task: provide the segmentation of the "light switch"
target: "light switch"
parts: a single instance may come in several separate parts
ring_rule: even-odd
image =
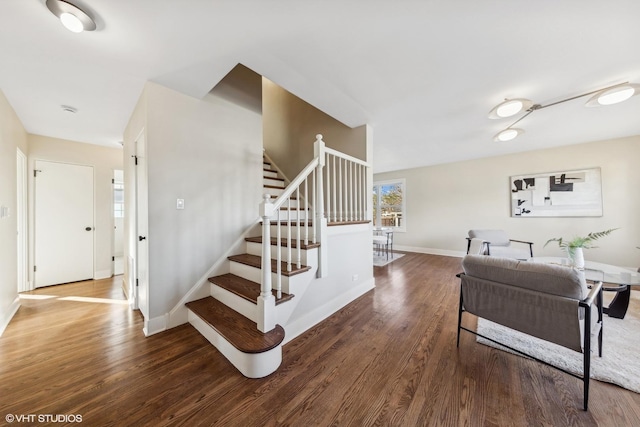
[[[5,206],[1,206],[0,209],[0,218],[4,218],[9,217],[9,208]]]
[[[177,209],[184,209],[184,199],[177,199],[176,208]]]

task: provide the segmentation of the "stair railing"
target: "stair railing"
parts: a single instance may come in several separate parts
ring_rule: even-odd
[[[266,193],[260,207],[260,214],[262,218],[262,270],[261,293],[258,299],[259,310],[258,321],[258,329],[265,332],[275,328],[275,299],[271,290],[276,289],[277,299],[282,296],[282,268],[289,272],[293,270],[293,266],[300,267],[302,249],[311,243],[326,241],[327,218],[333,224],[363,221],[367,219],[367,198],[371,194],[367,189],[367,176],[369,164],[363,161],[327,147],[322,139],[322,135],[318,134],[314,143],[314,158],[284,190],[283,194],[272,201]],[[327,245],[321,245],[318,263],[318,277],[325,277],[327,273]],[[272,288],[272,249],[275,253],[275,269],[276,285]],[[275,237],[272,242],[271,225],[275,225]],[[286,227],[286,239],[282,238],[282,227]]]
[[[329,224],[349,223],[367,221],[368,215],[367,209],[370,193],[367,189],[367,173],[370,165],[366,162],[330,148],[324,148],[326,165],[324,177],[326,187],[324,195],[325,199],[326,214]]]

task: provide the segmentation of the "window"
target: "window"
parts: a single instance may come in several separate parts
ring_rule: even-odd
[[[113,186],[114,192],[114,218],[124,218],[124,184],[115,182]]]
[[[374,227],[391,227],[398,231],[406,231],[406,214],[405,201],[406,197],[405,188],[405,180],[402,179],[379,182],[374,182],[373,189],[373,217]]]

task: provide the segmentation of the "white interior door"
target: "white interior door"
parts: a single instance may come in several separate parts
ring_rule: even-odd
[[[35,168],[35,287],[40,287],[89,279],[93,279],[94,259],[93,167],[43,161],[36,161]]]
[[[136,244],[136,266],[135,264],[137,287],[137,304],[145,319],[149,320],[149,291],[148,268],[148,189],[147,172],[146,149],[146,141],[143,133],[136,141],[135,171],[136,175],[136,235],[134,236]]]

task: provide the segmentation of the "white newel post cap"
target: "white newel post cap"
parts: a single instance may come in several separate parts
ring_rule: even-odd
[[[274,206],[270,199],[272,197],[268,194],[264,194],[263,197],[263,201],[261,202],[260,209],[260,216],[264,218],[265,217],[269,218],[273,216],[275,213]]]

